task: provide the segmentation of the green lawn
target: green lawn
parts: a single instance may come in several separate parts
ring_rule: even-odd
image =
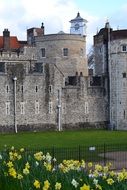
[[[97,130],[84,130],[80,131],[74,131],[54,132],[43,132],[31,133],[25,132],[27,133],[9,134],[0,134],[0,149],[1,149],[6,145],[10,147],[11,146],[15,146],[16,148],[25,147],[30,148],[51,147],[55,146],[56,147],[74,147],[80,145],[91,146],[105,144],[103,143],[110,144],[126,144],[127,142],[127,131],[115,131]]]

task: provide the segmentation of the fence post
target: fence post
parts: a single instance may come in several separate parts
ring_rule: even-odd
[[[55,153],[55,149],[53,145],[52,150],[52,163],[54,167],[54,161]]]
[[[104,166],[106,166],[106,144],[104,142]]]
[[[80,162],[81,160],[81,148],[79,144],[78,151],[78,158]]]

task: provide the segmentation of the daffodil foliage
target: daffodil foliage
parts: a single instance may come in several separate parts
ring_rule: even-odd
[[[3,190],[37,190],[35,189],[42,190],[127,190],[127,172],[124,168],[121,172],[115,172],[111,170],[111,165],[110,163],[105,166],[102,166],[98,164],[94,164],[91,162],[87,163],[83,160],[80,161],[76,160],[64,160],[58,164],[56,158],[54,158],[48,153],[44,155],[42,151],[34,153],[29,153],[23,148],[16,150],[13,146],[8,150],[3,150],[0,155],[0,189]]]

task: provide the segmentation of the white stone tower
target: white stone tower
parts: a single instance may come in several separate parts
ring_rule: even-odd
[[[81,17],[79,12],[78,11],[76,18],[75,18],[70,21],[71,25],[70,32],[72,34],[78,34],[83,36],[86,35],[86,26],[87,20],[86,20]]]

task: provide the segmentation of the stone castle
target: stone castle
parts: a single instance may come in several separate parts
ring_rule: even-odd
[[[88,67],[86,52],[86,25],[87,21],[81,17],[79,13],[78,13],[75,19],[71,19],[70,35],[61,31],[59,33],[46,35],[44,31],[44,24],[39,28],[31,28],[27,30],[27,41],[19,41],[16,36],[10,36],[10,31],[6,28],[3,32],[3,36],[0,36],[0,131],[3,132],[33,131],[50,130],[61,130],[85,128],[101,128],[122,129],[126,129],[127,118],[126,114],[127,100],[126,96],[127,86],[126,82],[127,62],[127,30],[121,30],[113,31],[110,27],[108,21],[106,24],[94,37],[94,74],[90,74]]]

